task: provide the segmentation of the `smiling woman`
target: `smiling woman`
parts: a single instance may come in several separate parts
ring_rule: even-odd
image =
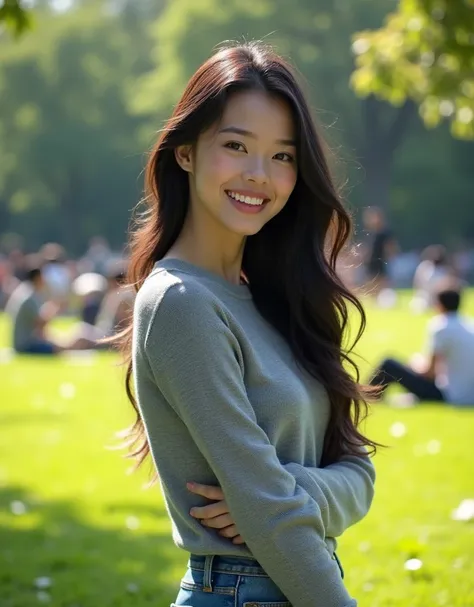
[[[227,244],[226,249],[233,254],[242,249],[242,237],[258,233],[264,225],[284,207],[295,185],[297,177],[297,168],[295,160],[294,125],[290,106],[287,101],[263,91],[250,90],[235,93],[229,98],[220,121],[203,132],[195,145],[189,144],[176,148],[176,158],[181,168],[192,176],[190,184],[193,218],[188,220],[188,233],[193,232],[191,247],[196,248],[197,229],[212,250],[219,244],[209,243],[209,238],[231,240],[236,243],[232,248]],[[184,237],[174,248],[183,246]],[[167,253],[167,257],[174,256],[174,249]]]
[[[270,49],[256,43],[219,50],[194,73],[150,157],[146,177],[146,211],[131,234],[129,280],[138,291],[132,324],[123,334],[124,352],[131,357],[127,375],[127,390],[138,416],[129,436],[139,463],[151,451],[173,526],[174,542],[191,555],[175,606],[218,607],[268,604],[298,607],[342,607],[355,605],[343,583],[334,539],[366,515],[373,497],[374,471],[366,447],[374,452],[376,444],[358,430],[369,391],[355,380],[342,363],[351,361],[341,346],[348,321],[348,302],[361,313],[361,333],[366,318],[359,302],[335,275],[336,260],[351,230],[351,221],[334,188],[320,141],[305,100],[289,65]]]

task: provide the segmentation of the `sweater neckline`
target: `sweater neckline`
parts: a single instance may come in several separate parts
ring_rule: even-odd
[[[246,299],[251,299],[251,292],[247,284],[234,284],[220,275],[190,262],[175,258],[167,258],[156,261],[154,269],[174,270],[195,276],[212,282],[217,285],[222,287],[227,291],[235,296]]]

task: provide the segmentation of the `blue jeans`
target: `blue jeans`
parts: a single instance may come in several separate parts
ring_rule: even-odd
[[[434,380],[427,378],[396,360],[388,358],[384,360],[376,370],[373,377],[369,383],[373,386],[381,386],[383,392],[390,383],[398,383],[406,390],[412,393],[421,401],[445,401],[444,395],[437,387]]]
[[[224,556],[200,556],[191,554],[188,564],[188,568],[180,584],[180,589],[176,600],[170,607],[291,607],[290,603],[282,592],[266,573],[256,560],[251,558]]]
[[[52,355],[57,353],[57,349],[55,345],[51,342],[44,340],[36,339],[38,340],[33,340],[26,345],[19,349],[17,349],[17,354],[25,354],[48,355]]]

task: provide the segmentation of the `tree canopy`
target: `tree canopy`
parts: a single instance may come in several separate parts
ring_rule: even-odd
[[[21,0],[2,0],[2,5],[0,8],[0,23],[4,23],[7,28],[12,31],[14,35],[18,37],[20,35],[31,26],[32,21],[31,12],[25,9]]]
[[[426,125],[431,127],[438,125],[442,119],[450,120],[452,132],[455,136],[474,139],[474,0],[400,0],[396,11],[388,15],[382,28],[374,31],[365,30],[355,35],[352,47],[356,57],[356,69],[352,79],[353,86],[360,95],[374,94],[394,104],[401,104],[409,97],[420,105],[420,113]]]
[[[428,132],[417,117],[415,103],[398,98],[399,107],[394,107],[368,90],[365,98],[357,97],[348,85],[354,68],[353,41],[357,31],[373,31],[398,4],[397,0],[276,0],[139,0],[75,0],[71,8],[62,12],[52,10],[49,0],[35,1],[33,27],[18,37],[0,33],[0,233],[20,233],[31,250],[51,239],[64,243],[71,252],[81,251],[91,236],[103,233],[117,248],[124,243],[130,212],[141,195],[145,155],[196,67],[224,40],[262,39],[272,44],[296,65],[324,136],[329,140],[334,166],[342,184],[344,194],[357,218],[358,209],[371,204],[385,205],[400,240],[406,246],[420,246],[434,241],[451,242],[474,235],[474,217],[470,209],[474,175],[473,142],[453,140],[445,124]]]

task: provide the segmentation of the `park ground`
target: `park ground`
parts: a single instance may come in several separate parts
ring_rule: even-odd
[[[4,357],[0,362],[0,601],[1,607],[31,607],[43,604],[53,607],[167,607],[175,598],[188,556],[172,544],[170,526],[158,487],[145,488],[151,468],[130,475],[131,462],[107,447],[118,444],[113,435],[133,419],[122,389],[123,372],[115,355],[103,353],[60,360]],[[474,498],[474,411],[430,404],[404,409],[393,408],[384,403],[374,406],[364,431],[387,446],[374,458],[378,474],[373,509],[363,522],[348,530],[340,542],[339,555],[344,566],[347,586],[362,607],[419,606],[474,607],[474,523],[452,519],[452,514],[463,499]],[[376,309],[368,302],[368,329],[358,350],[366,361],[361,363],[365,378],[371,365],[384,355],[396,355],[406,360],[411,352],[422,349],[426,316],[411,315],[406,292],[391,311]],[[7,346],[9,326],[5,316],[0,317],[0,349]],[[474,293],[470,293],[463,310],[474,315]],[[57,331],[70,330],[68,321],[59,321]]]

